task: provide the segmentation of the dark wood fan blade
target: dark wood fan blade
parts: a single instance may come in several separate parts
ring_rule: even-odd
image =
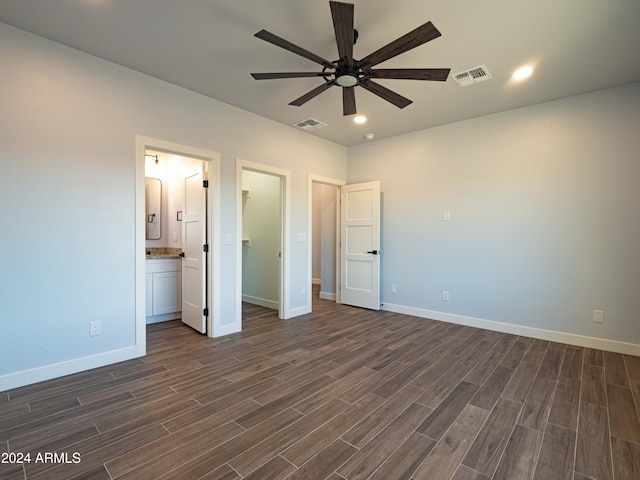
[[[344,60],[348,66],[353,66],[354,25],[354,5],[340,2],[330,1],[330,5],[339,55],[341,60]]]
[[[268,42],[297,54],[326,67],[331,68],[335,68],[335,66],[332,62],[325,59],[276,35],[264,30],[257,32],[254,36]]]
[[[323,84],[289,103],[289,105],[297,106],[301,106],[321,93],[325,91],[336,83],[333,79],[332,81]]]
[[[292,78],[312,77],[323,76],[328,76],[328,73],[314,72],[282,72],[280,73],[251,73],[252,77],[257,80],[273,79]]]
[[[342,88],[343,92],[343,115],[345,116],[352,115],[357,113],[356,106],[355,87],[349,87],[347,88]]]
[[[366,67],[371,67],[410,50],[442,35],[430,21],[406,34],[369,55],[360,61]]]
[[[366,74],[367,76],[372,78],[393,79],[418,80],[435,81],[446,81],[451,70],[447,68],[432,69],[426,68],[424,69],[382,69],[368,70]]]
[[[386,88],[381,85],[376,83],[369,80],[361,80],[359,84],[362,87],[396,106],[401,109],[404,108],[413,102],[405,97],[402,96]]]

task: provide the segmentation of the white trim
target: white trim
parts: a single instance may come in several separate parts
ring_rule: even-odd
[[[300,307],[292,308],[289,311],[289,319],[311,313],[311,310],[308,304]]]
[[[346,184],[345,180],[336,179],[313,174],[308,174],[307,226],[308,252],[307,251],[308,263],[307,269],[309,278],[307,288],[308,295],[306,308],[309,309],[304,314],[312,312],[312,305],[311,296],[313,280],[312,281],[313,244],[312,230],[313,218],[313,182],[330,185],[337,187],[336,218],[336,276],[335,283],[338,293],[339,289],[341,274],[341,267],[339,251],[340,237],[340,204],[339,199],[340,191],[340,187]],[[340,303],[339,293],[333,300]]]
[[[144,356],[146,352],[146,320],[145,281],[145,226],[144,222],[145,202],[145,153],[147,149],[158,150],[177,155],[201,160],[208,162],[207,168],[209,181],[207,235],[211,254],[208,257],[207,265],[209,276],[207,296],[209,300],[208,308],[210,312],[207,322],[207,336],[212,337],[222,336],[221,317],[220,257],[221,253],[219,237],[221,209],[220,204],[221,192],[221,154],[214,151],[170,142],[143,136],[136,134],[135,141],[135,216],[135,226],[136,302],[136,346],[137,356]]]
[[[384,303],[381,310],[456,324],[468,326],[505,333],[584,347],[636,356],[640,356],[640,345],[623,342],[580,335],[520,325],[511,324],[478,318],[464,316],[400,305]]]
[[[135,358],[139,356],[137,345],[125,348],[111,351],[44,366],[0,376],[0,391],[8,390],[44,381],[69,375]]]
[[[145,152],[148,138],[136,135],[134,157],[135,167],[135,238],[134,242],[135,250],[134,254],[135,268],[135,340],[136,356],[146,356],[146,279],[145,246],[146,230],[144,220],[146,207],[145,190]]]
[[[146,323],[147,325],[169,321],[174,320],[181,319],[181,312],[176,312],[172,313],[169,313],[150,316],[146,316]]]
[[[337,297],[335,293],[321,292],[320,291],[319,296],[321,299],[330,300],[335,302]]]
[[[271,300],[266,299],[242,294],[242,301],[248,303],[268,308],[275,310],[278,310],[278,302]]]
[[[312,278],[312,285],[321,285],[321,279],[319,278]],[[309,236],[308,238],[310,238]]]
[[[246,170],[280,177],[281,181],[282,213],[282,258],[281,265],[279,319],[286,319],[292,316],[289,304],[290,276],[289,271],[291,254],[290,250],[291,194],[291,171],[236,158],[236,240],[235,244],[236,258],[236,318],[237,332],[242,330],[242,247],[240,239],[242,239],[242,172]]]

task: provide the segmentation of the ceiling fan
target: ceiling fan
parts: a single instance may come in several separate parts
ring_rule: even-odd
[[[343,115],[351,115],[357,113],[354,87],[360,86],[398,107],[402,109],[413,102],[409,99],[398,94],[375,82],[371,79],[392,79],[446,81],[450,71],[448,68],[392,69],[373,69],[372,67],[436,38],[442,35],[430,21],[359,60],[353,59],[353,47],[357,39],[358,33],[354,28],[354,4],[329,1],[340,59],[334,61],[330,61],[265,30],[255,33],[256,37],[297,54],[323,66],[322,72],[251,73],[255,80],[290,78],[322,77],[326,82],[289,103],[289,105],[300,106],[335,85],[342,87],[343,99]]]

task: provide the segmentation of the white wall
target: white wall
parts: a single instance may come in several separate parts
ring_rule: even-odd
[[[348,176],[349,183],[379,179],[383,193],[382,298],[386,308],[430,317],[640,354],[639,300],[638,289],[640,282],[640,140],[640,84],[636,83],[356,146],[349,149]],[[605,324],[592,323],[592,310],[604,310]],[[442,302],[441,291],[450,291],[450,302]],[[443,222],[443,211],[451,211],[451,222]],[[397,295],[390,294],[390,284],[397,284]]]
[[[308,230],[307,179],[310,174],[346,179],[346,148],[49,41],[0,23],[0,64],[4,65],[0,93],[0,204],[3,210],[0,265],[0,390],[135,356],[135,146],[136,134],[221,153],[221,231],[217,240],[221,245],[221,315],[226,319],[236,319],[235,286],[236,233],[235,158],[241,158],[291,171],[291,235]],[[292,242],[290,282],[292,309],[310,304],[310,297],[300,295],[300,286],[306,286],[309,279],[307,246]],[[89,321],[102,320],[102,336],[89,337]],[[227,232],[234,237],[231,246],[223,243]]]

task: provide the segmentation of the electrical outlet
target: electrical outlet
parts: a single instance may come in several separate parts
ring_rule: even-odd
[[[448,302],[450,300],[450,296],[449,291],[443,290],[442,293],[442,301],[446,301]]]
[[[300,289],[300,293],[302,296],[306,295],[306,287],[304,286],[303,285]]]
[[[392,284],[391,287],[391,292],[392,294],[396,294],[397,292],[397,286],[394,284]]]
[[[604,323],[604,312],[600,310],[593,310],[593,322],[596,323]]]
[[[101,335],[101,321],[92,321],[94,322],[90,322],[90,336],[94,336]]]
[[[448,222],[451,220],[451,212],[449,211],[444,211],[443,214],[443,221]]]

